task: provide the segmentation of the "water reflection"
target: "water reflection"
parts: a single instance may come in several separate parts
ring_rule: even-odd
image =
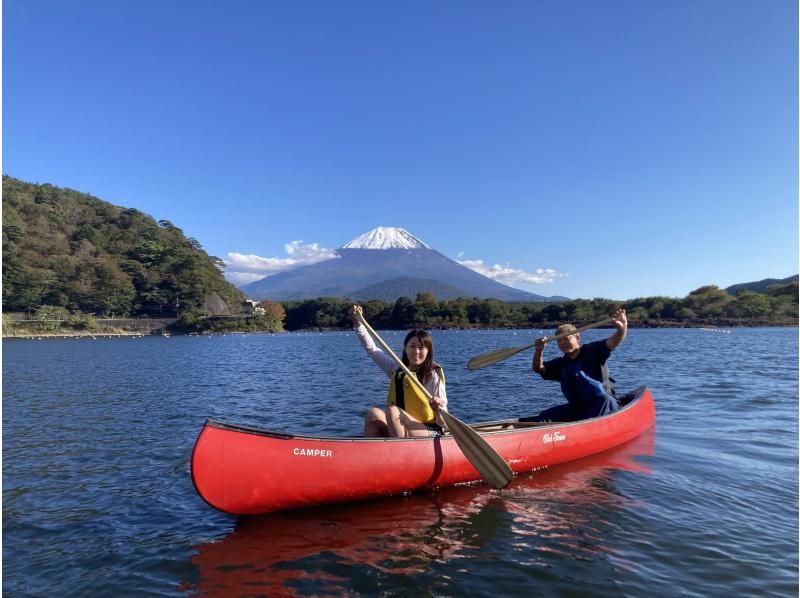
[[[199,583],[191,590],[197,596],[314,595],[342,595],[352,588],[353,576],[392,576],[417,575],[439,562],[472,557],[502,534],[533,564],[552,558],[584,559],[606,550],[603,533],[611,513],[632,508],[614,487],[614,470],[650,473],[650,469],[635,457],[653,454],[655,433],[652,429],[640,437],[610,451],[515,479],[507,489],[498,492],[481,485],[447,488],[435,492],[299,510],[240,519],[233,532],[224,539],[199,546],[192,561],[199,571]]]

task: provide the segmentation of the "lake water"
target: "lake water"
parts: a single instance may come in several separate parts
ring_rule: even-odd
[[[501,492],[480,484],[418,494],[239,519],[214,511],[195,494],[188,467],[193,443],[206,417],[311,435],[360,434],[364,409],[384,401],[388,381],[362,350],[353,332],[160,338],[9,340],[3,341],[3,590],[12,596],[280,596],[375,595],[496,596],[563,595],[626,596],[796,596],[798,591],[798,329],[734,329],[729,333],[689,329],[634,329],[608,362],[621,392],[647,383],[656,399],[656,430],[612,452],[517,478]],[[540,334],[536,331],[435,331],[437,360],[445,366],[451,412],[467,422],[529,415],[561,401],[559,386],[531,373],[529,351],[481,371],[468,372],[467,359],[491,349],[526,345]],[[404,332],[381,333],[399,351]],[[610,332],[591,330],[583,340],[604,339]]]

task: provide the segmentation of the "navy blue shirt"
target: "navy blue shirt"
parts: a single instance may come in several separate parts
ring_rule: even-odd
[[[604,340],[587,343],[581,346],[578,356],[573,360],[563,355],[557,358],[544,362],[544,370],[541,374],[542,378],[549,380],[561,381],[565,396],[569,399],[577,394],[568,391],[564,386],[575,384],[570,378],[578,369],[583,371],[588,376],[602,383],[608,393],[614,396],[614,385],[608,374],[606,362],[611,353]]]

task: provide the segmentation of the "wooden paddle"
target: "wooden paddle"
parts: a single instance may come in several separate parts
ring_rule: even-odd
[[[499,362],[508,358],[522,351],[526,350],[535,346],[535,342],[521,347],[500,349],[485,353],[474,357],[469,360],[467,366],[468,370],[477,370]],[[613,324],[614,320],[610,317],[599,322],[581,327],[574,331],[548,337],[544,337],[545,342],[556,340],[591,329],[608,325]]]
[[[508,485],[513,477],[513,473],[510,467],[498,453],[476,431],[453,415],[444,410],[439,412],[452,435],[468,460],[485,481],[497,489],[501,489]],[[381,346],[395,361],[428,399],[433,399],[431,394],[401,360],[366,321],[362,314],[358,314],[358,319]]]

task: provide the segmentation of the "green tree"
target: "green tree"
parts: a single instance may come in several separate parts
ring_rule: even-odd
[[[457,326],[464,326],[469,323],[466,302],[463,298],[460,299],[443,301],[439,306],[439,311],[440,315],[444,321]]]
[[[700,316],[719,316],[724,313],[727,305],[732,299],[727,292],[714,285],[707,285],[690,292],[685,301],[685,306]]]
[[[647,309],[643,306],[636,306],[631,309],[627,310],[627,315],[629,322],[635,322],[644,321],[649,318],[649,313]]]
[[[416,313],[416,307],[409,297],[399,297],[394,303],[391,313],[391,326],[400,329],[409,328],[413,326],[414,320]]]
[[[762,317],[770,313],[772,309],[768,295],[756,293],[746,290],[742,290],[737,295],[735,299],[729,303],[729,311],[734,317],[745,318],[753,318]]]
[[[67,324],[72,328],[76,330],[82,330],[93,331],[98,329],[98,324],[96,319],[90,315],[81,313],[71,313],[67,319]]]
[[[38,323],[41,330],[51,332],[58,330],[63,322],[69,319],[70,314],[65,308],[58,306],[41,306],[35,311],[34,318]]]

